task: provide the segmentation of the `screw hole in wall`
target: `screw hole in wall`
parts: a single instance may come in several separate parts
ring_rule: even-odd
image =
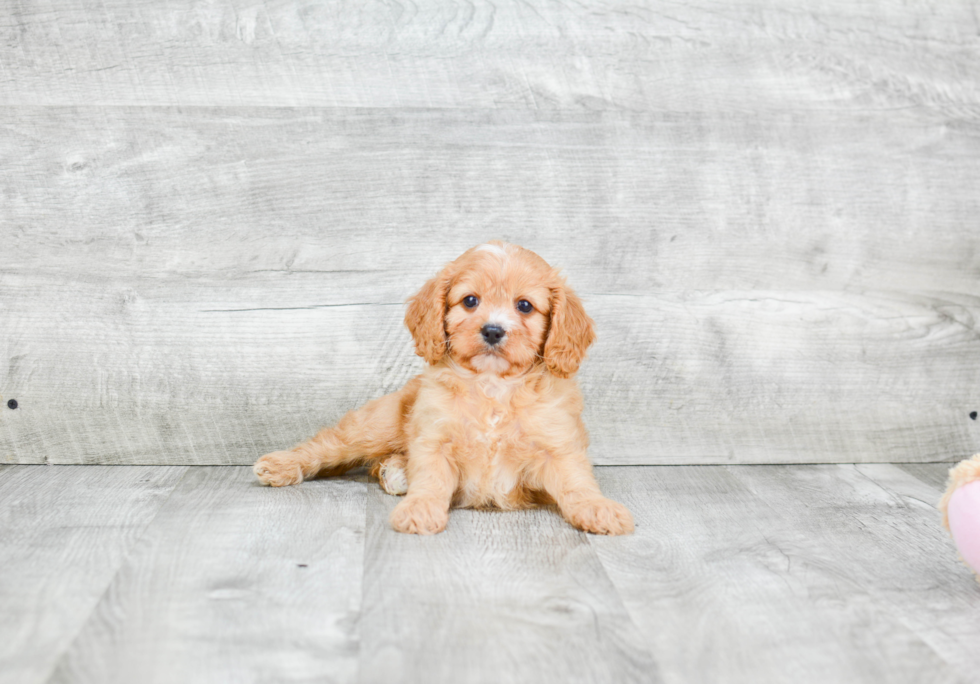
[[[7,407],[12,410],[17,408],[18,407],[18,403],[16,399],[10,399],[7,403]]]

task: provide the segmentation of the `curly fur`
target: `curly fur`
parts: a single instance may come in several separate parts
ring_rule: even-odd
[[[416,353],[428,363],[426,370],[395,393],[379,398],[344,416],[339,423],[290,450],[271,453],[258,460],[253,469],[261,482],[278,487],[367,463],[389,493],[408,492],[389,518],[393,528],[400,532],[430,534],[445,529],[451,507],[515,509],[552,503],[573,526],[597,534],[627,534],[634,528],[628,509],[602,496],[587,457],[588,436],[581,419],[582,399],[574,377],[594,339],[594,326],[583,305],[558,272],[531,251],[497,241],[471,249],[445,267],[409,300],[405,321],[415,343]],[[497,344],[491,343],[484,334],[485,326],[496,326],[505,334]]]

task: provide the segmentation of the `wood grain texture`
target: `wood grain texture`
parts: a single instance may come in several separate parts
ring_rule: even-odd
[[[966,410],[980,404],[980,362],[971,325],[980,308],[974,298],[936,299],[883,294],[731,292],[694,298],[587,296],[602,335],[580,375],[595,462],[608,464],[745,462],[934,461],[978,450],[980,437]],[[20,408],[0,414],[0,447],[8,461],[43,459],[49,462],[247,464],[263,453],[296,443],[365,401],[397,388],[422,368],[401,322],[401,306],[341,306],[307,310],[207,311],[210,292],[185,288],[179,303],[174,292],[148,285],[122,316],[84,291],[62,301],[74,315],[48,323],[26,311],[20,342],[31,362],[20,367]],[[80,315],[94,301],[91,314]]]
[[[395,389],[420,369],[401,321],[403,300],[446,261],[473,244],[496,236],[526,244],[565,269],[598,323],[599,340],[581,374],[597,463],[901,461],[953,460],[980,449],[980,433],[968,414],[980,405],[976,337],[980,244],[972,223],[979,210],[980,146],[970,130],[927,112],[774,114],[770,115],[431,111],[7,107],[0,171],[8,201],[0,205],[0,288],[5,324],[0,331],[0,396],[18,398],[21,409],[0,411],[0,461],[249,464],[257,454],[292,444],[370,398]]]
[[[886,0],[770,4],[759,2],[620,3],[498,2],[335,3],[166,1],[84,0],[16,0],[5,4],[0,29],[0,103],[54,105],[267,105],[403,108],[608,109],[690,111],[744,111],[896,108],[925,105],[951,114],[975,116],[980,109],[975,66],[980,51],[975,6],[967,1],[890,3]]]
[[[902,470],[916,478],[940,492],[944,492],[948,483],[948,472],[955,463],[933,464],[895,464]]]
[[[835,505],[835,494],[822,489],[805,486],[810,480],[806,471],[787,470],[794,478],[791,486],[781,486],[781,495],[799,502],[795,511],[802,516],[789,515],[784,522],[789,526],[800,524],[804,509],[824,511],[823,520],[809,531],[816,544],[839,544],[841,569],[855,582],[867,587],[895,619],[910,629],[966,681],[975,680],[980,668],[980,651],[976,648],[980,626],[980,587],[975,576],[960,560],[948,533],[941,525],[941,516],[936,507],[943,490],[911,476],[899,467],[887,464],[859,464],[850,467],[841,466],[844,475],[836,478],[834,487],[837,491],[850,489],[856,505],[849,511]],[[766,489],[759,488],[759,494],[768,497],[771,474],[760,470],[755,481],[766,482]],[[786,499],[774,496],[770,499],[775,506],[781,506]]]
[[[170,497],[47,682],[166,683],[355,681],[358,649],[356,623],[360,608],[366,483],[356,476],[305,483],[300,487],[273,489],[260,487],[248,468],[194,468]]]
[[[397,534],[388,525],[388,515],[398,500],[372,487],[368,495],[368,522],[365,557],[364,612],[361,622],[360,682],[472,683],[477,682],[660,682],[659,672],[584,534],[573,529],[552,509],[515,512],[453,510],[446,532],[430,537]]]
[[[960,561],[935,509],[945,464],[817,466],[601,467],[596,473],[604,492],[630,506],[639,524],[633,537],[607,538],[579,534],[550,509],[520,512],[453,511],[446,533],[426,538],[394,534],[386,524],[396,500],[358,474],[281,489],[257,487],[246,468],[157,468],[0,466],[0,638],[0,681],[13,683],[248,682],[669,682],[968,682],[980,668],[980,586]]]
[[[123,107],[105,108],[0,107],[0,228],[4,241],[1,270],[12,275],[51,274],[62,291],[85,279],[223,277],[226,291],[248,286],[257,306],[307,306],[341,302],[400,303],[441,266],[473,245],[495,238],[523,244],[565,269],[574,285],[585,293],[828,289],[974,293],[980,258],[975,220],[980,204],[973,189],[980,184],[980,140],[974,123],[950,119],[922,109],[881,112],[737,113],[566,112]],[[294,278],[297,297],[270,304],[260,303],[266,282]],[[212,309],[226,308],[219,289]]]
[[[618,544],[604,538],[589,538],[630,613],[645,636],[666,682],[710,681],[747,682],[807,681],[818,673],[820,681],[877,682],[967,682],[976,671],[977,610],[980,605],[980,587],[957,561],[934,508],[939,492],[892,465],[847,466],[604,468],[597,472],[605,493],[626,503],[637,517],[637,534]]]
[[[396,388],[420,368],[400,323],[400,303],[447,260],[491,237],[524,244],[564,268],[599,323],[600,340],[582,373],[597,463],[908,461],[956,460],[980,449],[980,428],[966,417],[979,407],[976,280],[980,271],[980,156],[977,10],[971,2],[830,1],[815,6],[697,3],[450,3],[305,5],[289,2],[16,0],[0,11],[0,396],[22,402],[16,411],[0,409],[0,462],[245,464],[262,452],[292,444],[367,399]]]
[[[7,466],[0,469],[0,657],[0,681],[4,684],[32,684],[46,681],[59,657],[69,646],[112,581],[113,577],[186,470],[182,467],[156,468],[139,467],[119,468]]]

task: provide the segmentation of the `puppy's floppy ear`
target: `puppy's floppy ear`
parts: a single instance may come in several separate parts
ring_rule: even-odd
[[[580,299],[565,283],[561,277],[557,275],[551,289],[552,294],[550,322],[547,338],[544,347],[544,361],[551,373],[560,377],[569,377],[577,372],[580,364],[585,357],[587,349],[595,341],[594,323],[585,311]]]
[[[446,266],[440,274],[426,282],[419,292],[410,299],[404,320],[415,342],[416,354],[422,357],[430,364],[436,364],[442,359],[446,352],[447,341],[444,323],[446,300],[451,280],[450,267]]]

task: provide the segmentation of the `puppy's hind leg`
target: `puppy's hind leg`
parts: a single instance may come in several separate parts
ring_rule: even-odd
[[[404,495],[408,489],[408,483],[406,471],[407,457],[404,453],[397,453],[377,462],[371,467],[370,475],[377,478],[383,490],[390,495],[399,496]]]
[[[352,467],[367,464],[393,453],[405,452],[404,424],[418,389],[419,381],[415,378],[399,391],[372,401],[359,409],[349,412],[333,427],[323,429],[311,439],[287,451],[273,452],[262,457],[255,463],[253,470],[261,483],[273,486],[292,485],[325,473],[338,474]]]

